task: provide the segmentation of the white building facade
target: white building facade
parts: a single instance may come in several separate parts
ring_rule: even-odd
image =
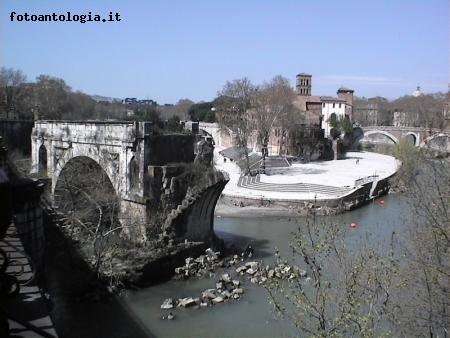
[[[335,114],[338,120],[345,117],[347,104],[345,100],[337,98],[329,97],[321,97],[322,103],[322,124],[321,126],[324,131],[325,137],[329,137],[331,128],[330,123],[331,114]]]

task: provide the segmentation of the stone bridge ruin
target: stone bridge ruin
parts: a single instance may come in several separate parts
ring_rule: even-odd
[[[208,172],[204,172],[198,182],[189,182],[187,172],[192,169],[194,158],[194,135],[176,134],[163,135],[155,133],[151,122],[52,121],[35,121],[32,136],[32,173],[47,177],[51,183],[49,196],[53,199],[56,186],[63,168],[70,162],[80,157],[88,157],[97,163],[107,175],[119,200],[120,205],[119,217],[121,224],[126,226],[123,234],[138,242],[146,240],[149,227],[162,226],[155,223],[158,215],[164,226],[164,232],[180,238],[196,241],[208,241],[214,236],[213,227],[213,217],[215,205],[227,181],[226,175],[211,168]]]

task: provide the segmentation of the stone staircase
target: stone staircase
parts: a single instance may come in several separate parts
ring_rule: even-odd
[[[187,194],[180,204],[175,208],[171,210],[171,211],[167,216],[165,221],[163,225],[163,229],[165,230],[170,229],[171,226],[174,220],[179,216],[187,209],[192,205],[194,204],[197,199],[201,196],[203,192],[207,190],[210,187],[205,187],[204,189],[200,189],[197,191],[193,191]]]
[[[340,196],[345,195],[354,189],[347,187],[336,187],[316,184],[302,183],[282,184],[261,182],[259,174],[254,176],[241,176],[238,182],[238,186],[243,188],[248,189],[263,191],[289,192],[306,193],[316,193],[325,195],[336,196]]]

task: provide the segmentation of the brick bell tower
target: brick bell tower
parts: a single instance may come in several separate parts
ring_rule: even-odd
[[[301,73],[296,75],[296,91],[298,95],[305,96],[311,96],[312,80],[312,75],[304,73]]]

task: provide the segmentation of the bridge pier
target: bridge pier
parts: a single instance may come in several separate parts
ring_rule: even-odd
[[[120,202],[119,220],[122,226],[124,227],[122,233],[124,236],[135,241],[139,242],[143,242],[148,239],[146,233],[147,215],[147,204],[129,200],[123,199]]]

